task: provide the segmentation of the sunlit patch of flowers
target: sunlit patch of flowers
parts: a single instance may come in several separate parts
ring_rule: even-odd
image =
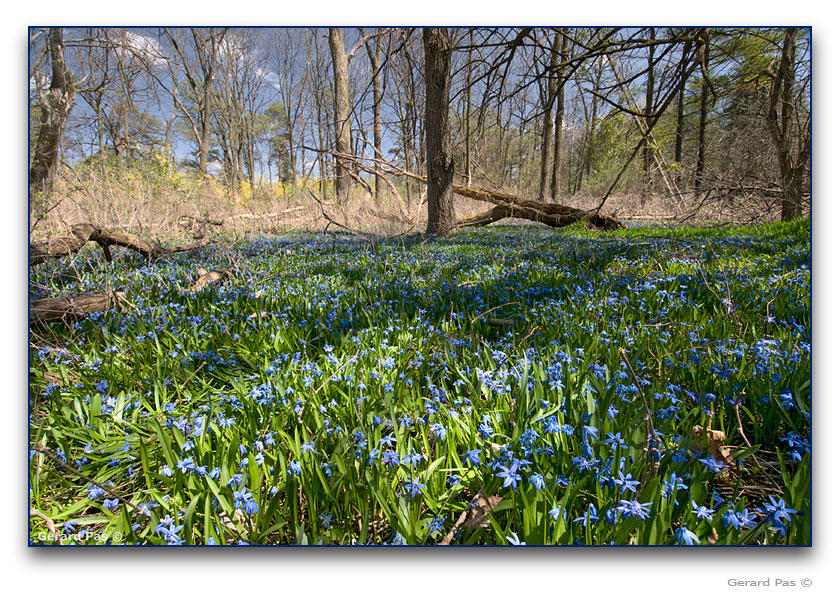
[[[434,544],[685,545],[810,543],[810,249],[808,225],[798,223],[722,231],[640,229],[597,235],[579,228],[500,227],[460,233],[450,238],[405,238],[368,242],[344,235],[293,234],[209,247],[150,263],[123,251],[107,266],[98,252],[86,250],[72,263],[55,260],[31,271],[31,299],[121,287],[128,306],[52,328],[52,340],[32,343],[30,502],[63,531],[80,524],[93,533],[121,536],[123,544]],[[198,268],[230,268],[232,260],[242,264],[229,282],[190,292]],[[725,460],[691,437],[695,425],[725,432],[732,459]],[[44,469],[54,464],[35,443],[86,477]],[[49,529],[33,517],[31,540]]]

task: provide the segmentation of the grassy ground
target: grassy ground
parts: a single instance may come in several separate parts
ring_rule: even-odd
[[[243,544],[558,544],[563,545],[810,544],[810,226],[799,222],[717,230],[636,228],[606,234],[571,228],[493,227],[432,239],[411,235],[371,243],[344,234],[290,233],[279,236],[250,236],[150,263],[123,251],[108,265],[94,249],[31,272],[30,298],[114,289],[126,292],[120,308],[84,320],[35,330],[31,336],[30,469],[31,539],[33,543]],[[199,267],[233,270],[227,283],[190,292]]]

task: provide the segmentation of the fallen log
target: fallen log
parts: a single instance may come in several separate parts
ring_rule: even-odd
[[[73,236],[65,236],[44,242],[38,242],[30,243],[29,256],[29,265],[32,266],[40,264],[52,258],[59,258],[79,251],[89,239],[89,234],[85,235],[85,230],[74,226],[71,230]]]
[[[506,193],[453,184],[451,189],[454,193],[471,199],[495,204],[496,207],[482,214],[455,222],[455,228],[486,225],[504,218],[513,217],[536,221],[554,227],[563,227],[585,218],[588,227],[599,230],[608,230],[626,227],[615,217],[602,215],[597,211],[587,211],[563,205],[530,200]],[[373,158],[367,159],[387,168],[386,173],[413,178],[427,184],[426,177],[410,172],[384,160]],[[356,164],[362,164],[357,157],[331,151],[325,151],[337,157],[348,159]]]
[[[79,223],[71,226],[72,236],[61,237],[45,242],[37,242],[30,244],[30,266],[41,264],[51,258],[58,258],[77,252],[89,241],[97,243],[103,250],[106,260],[110,262],[112,258],[109,247],[114,245],[124,247],[141,253],[148,259],[155,259],[165,255],[192,250],[209,245],[213,240],[205,239],[188,245],[165,248],[132,236],[100,228],[88,223]]]
[[[498,205],[484,213],[457,221],[456,228],[482,226],[510,217],[530,220],[554,227],[564,227],[585,218],[588,227],[599,230],[610,230],[624,227],[623,223],[614,217],[606,216],[563,205],[534,201],[503,193],[453,184],[453,192],[465,197]]]
[[[107,310],[125,294],[111,291],[104,293],[93,293],[53,298],[45,298],[30,302],[30,325],[43,325],[49,322],[64,320],[73,320],[82,318],[92,313]]]
[[[34,326],[40,326],[50,322],[74,320],[83,318],[92,313],[108,310],[121,299],[125,297],[125,292],[109,292],[102,293],[89,293],[53,298],[47,298],[36,300],[30,302],[30,324]],[[199,277],[189,290],[198,291],[206,287],[220,283],[233,276],[233,271],[229,269],[208,271],[202,268],[197,269]]]

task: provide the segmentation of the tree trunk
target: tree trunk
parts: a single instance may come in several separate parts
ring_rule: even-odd
[[[366,47],[371,65],[372,75],[373,109],[374,122],[373,125],[373,138],[374,150],[376,158],[380,159],[384,158],[382,151],[382,111],[381,107],[382,97],[381,54],[381,37],[377,36],[374,41],[374,46],[372,49],[368,43]],[[377,202],[384,194],[384,181],[379,170],[379,165],[375,163],[375,188],[374,195]]]
[[[65,297],[40,299],[30,302],[30,325],[39,326],[55,321],[63,320],[67,321],[82,318],[92,313],[107,310],[122,297],[121,293],[108,292],[96,294],[83,294]]]
[[[213,241],[203,239],[195,243],[177,247],[165,248],[132,236],[114,232],[86,223],[78,223],[71,226],[72,236],[59,237],[47,242],[36,242],[30,244],[29,255],[29,267],[40,264],[52,258],[62,257],[79,251],[88,241],[92,241],[100,245],[104,252],[107,261],[111,261],[110,246],[114,245],[124,247],[139,252],[147,258],[152,259],[166,255],[195,249],[209,245]],[[208,219],[204,226],[219,223]]]
[[[612,217],[602,215],[563,205],[534,201],[503,193],[476,188],[468,188],[463,186],[453,185],[453,191],[458,194],[472,199],[491,203],[497,205],[491,210],[471,218],[459,220],[456,227],[481,226],[509,217],[521,218],[538,222],[554,227],[563,227],[582,219],[586,220],[589,227],[601,230],[615,229],[625,227],[620,221]]]
[[[655,46],[652,42],[648,49],[648,57],[646,91],[645,97],[644,116],[645,126],[649,131],[652,126],[652,118],[654,98],[654,68]],[[650,194],[652,187],[653,144],[653,138],[649,135],[642,149],[643,173],[642,205],[646,201]],[[649,41],[653,42],[656,38],[656,30],[652,26],[649,30]]]
[[[540,161],[540,177],[539,196],[541,200],[545,200],[549,187],[549,169],[552,162],[549,158],[551,154],[551,143],[553,135],[552,118],[553,108],[557,93],[558,82],[557,65],[561,46],[562,34],[558,30],[555,34],[551,49],[551,54],[549,62],[549,74],[547,87],[546,100],[544,105],[543,124]]]
[[[450,69],[452,46],[448,30],[441,28],[425,28],[423,34],[425,61],[426,106],[426,144],[428,216],[427,234],[447,234],[455,228],[454,198],[452,190],[454,163],[451,155],[449,109],[449,98],[451,79]]]
[[[684,135],[684,123],[685,119],[684,108],[684,100],[686,81],[685,73],[688,66],[688,56],[690,52],[691,42],[686,42],[684,46],[683,56],[681,62],[680,73],[680,84],[678,93],[677,104],[676,125],[674,147],[674,160],[678,167],[675,182],[677,189],[681,189],[682,181],[682,159]]]
[[[335,112],[335,142],[336,152],[343,154],[351,154],[350,106],[349,89],[348,61],[344,46],[343,31],[339,28],[329,28],[329,45],[332,58],[335,87]],[[335,195],[337,204],[345,204],[349,198],[351,183],[351,179],[349,167],[343,158],[336,158],[335,165]]]
[[[33,191],[49,192],[52,188],[59,161],[59,147],[66,122],[74,102],[75,94],[71,76],[64,59],[63,32],[61,28],[52,28],[49,33],[48,44],[52,67],[52,78],[49,90],[41,93],[41,115],[37,139],[30,171],[30,186]]]
[[[215,59],[214,57],[209,60],[210,65],[204,80],[204,89],[201,114],[201,125],[202,125],[199,156],[199,172],[203,175],[207,175],[208,171],[209,155],[209,151],[211,136],[211,111],[210,102],[212,81],[214,76],[214,69]]]
[[[705,154],[706,142],[705,138],[708,108],[708,92],[709,42],[708,29],[704,29],[702,36],[701,44],[702,60],[702,72],[703,76],[701,86],[700,108],[698,138],[698,148],[694,182],[694,186],[695,192],[699,192],[702,185],[705,165]]]
[[[782,185],[782,203],[781,220],[786,221],[802,216],[802,200],[804,171],[808,158],[810,142],[810,133],[809,122],[805,128],[805,133],[795,148],[793,123],[795,119],[794,80],[795,47],[798,30],[794,28],[786,28],[782,52],[770,91],[769,124],[776,147]]]
[[[471,159],[472,147],[471,123],[470,119],[471,113],[472,82],[474,33],[474,28],[469,28],[469,47],[466,80],[464,120],[465,122],[465,151],[464,168],[465,182],[468,187],[472,184],[472,163]]]
[[[560,180],[562,172],[562,133],[564,117],[565,97],[565,73],[566,67],[562,66],[569,58],[569,50],[568,29],[562,29],[563,37],[561,53],[561,69],[557,83],[556,112],[555,116],[554,139],[554,149],[553,168],[551,182],[551,196],[553,201],[556,202],[560,200]]]

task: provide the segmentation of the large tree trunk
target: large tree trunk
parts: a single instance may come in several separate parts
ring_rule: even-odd
[[[549,226],[558,228],[567,226],[585,218],[588,228],[600,230],[611,230],[625,227],[622,223],[611,217],[591,214],[571,208],[566,212],[551,214],[538,210],[517,207],[503,206],[496,206],[488,211],[468,218],[459,220],[457,224],[459,228],[487,225],[505,218],[519,218],[538,222]]]
[[[456,224],[452,187],[454,168],[450,143],[449,100],[451,73],[450,67],[452,46],[448,31],[442,28],[425,28],[423,34],[425,58],[426,108],[426,143],[428,214],[427,234],[446,234],[453,230]]]
[[[59,147],[65,125],[74,102],[75,95],[71,76],[64,59],[63,32],[61,28],[52,28],[49,33],[48,44],[52,67],[52,77],[49,90],[41,93],[41,109],[39,130],[30,171],[30,186],[33,191],[49,192],[52,187],[59,160]]]
[[[795,28],[787,28],[785,32],[782,52],[770,92],[770,104],[769,117],[770,127],[776,147],[782,185],[782,205],[781,220],[787,221],[801,216],[804,172],[807,161],[810,142],[810,127],[806,124],[804,133],[797,146],[793,127],[796,107],[794,97],[794,68],[796,36],[799,31]]]
[[[329,45],[332,58],[335,86],[335,140],[336,152],[343,154],[351,154],[350,106],[349,89],[348,60],[345,52],[343,34],[341,28],[329,28]],[[351,183],[350,168],[343,158],[336,158],[335,167],[335,195],[337,204],[344,204],[349,198]]]

